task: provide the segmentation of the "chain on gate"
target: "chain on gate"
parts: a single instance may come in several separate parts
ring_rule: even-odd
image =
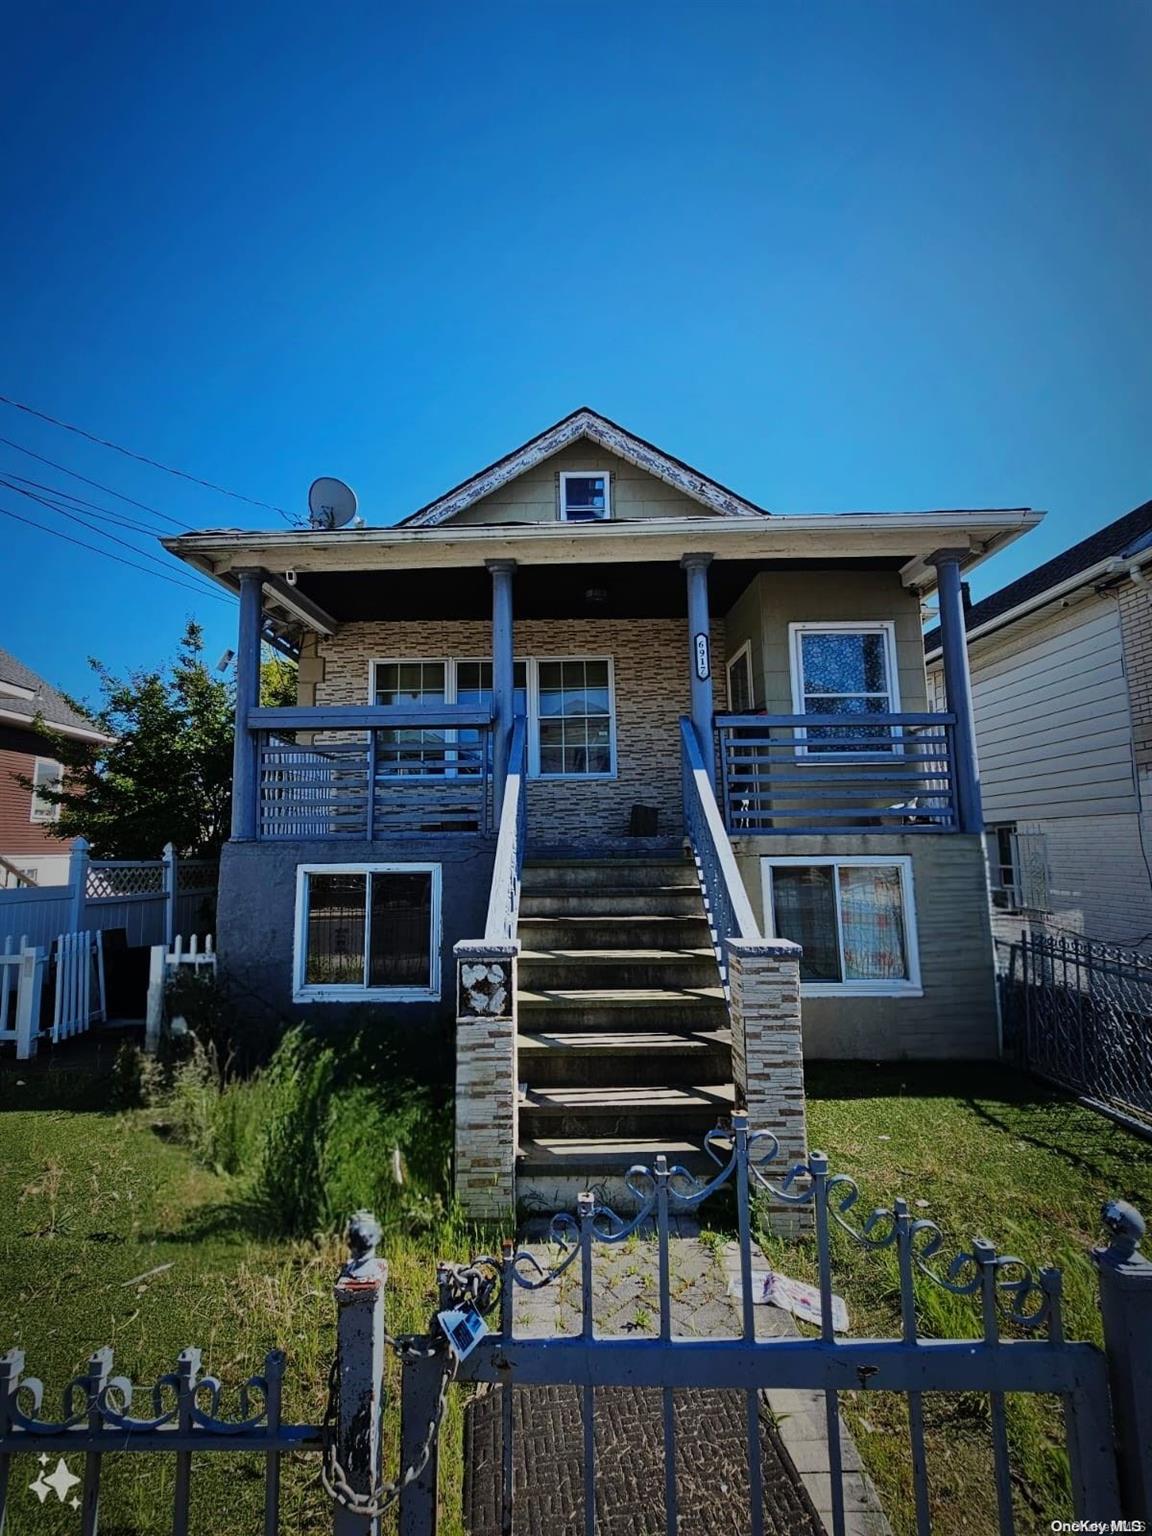
[[[494,1308],[501,1272],[500,1261],[483,1255],[465,1265],[445,1263],[438,1265],[440,1308],[431,1318],[427,1334],[383,1335],[384,1345],[401,1361],[444,1357],[444,1368],[436,1403],[418,1454],[394,1481],[378,1477],[369,1491],[360,1493],[349,1484],[348,1473],[337,1457],[340,1401],[338,1355],[333,1357],[323,1422],[324,1445],[320,1470],[321,1483],[328,1495],[340,1506],[369,1520],[381,1517],[426,1469],[443,1420],[449,1391],[456,1375],[461,1352],[450,1340],[446,1318],[451,1310],[482,1318]]]

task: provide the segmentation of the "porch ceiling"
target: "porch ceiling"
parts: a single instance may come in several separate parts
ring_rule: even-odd
[[[516,619],[577,618],[677,618],[686,613],[685,576],[680,564],[667,561],[616,565],[580,563],[542,566],[518,565],[513,600]],[[483,619],[492,616],[492,582],[487,569],[474,567],[404,570],[299,572],[296,589],[339,622],[444,618]],[[709,572],[710,607],[716,616],[723,616],[760,571],[853,569],[898,570],[904,561],[898,556],[850,560],[714,560]]]

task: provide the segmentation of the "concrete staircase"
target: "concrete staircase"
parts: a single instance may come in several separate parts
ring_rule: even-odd
[[[619,1191],[618,1177],[636,1162],[651,1162],[658,1152],[696,1169],[702,1165],[702,1136],[734,1107],[728,1016],[694,867],[687,859],[620,859],[526,862],[523,873],[519,923],[518,1074],[527,1091],[520,1104],[519,1194],[546,1204],[565,1204],[577,1190],[600,1185]]]

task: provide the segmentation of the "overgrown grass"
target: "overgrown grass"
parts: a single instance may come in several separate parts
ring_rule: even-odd
[[[0,1106],[21,1105],[0,1115],[0,1209],[11,1214],[0,1237],[0,1348],[23,1347],[28,1369],[46,1383],[45,1411],[55,1412],[62,1387],[100,1344],[113,1345],[116,1371],[148,1387],[189,1343],[203,1349],[203,1369],[234,1385],[261,1368],[266,1350],[281,1346],[288,1354],[284,1417],[295,1422],[320,1422],[334,1337],[333,1284],[344,1256],[336,1233],[343,1215],[364,1204],[384,1215],[388,1328],[422,1332],[436,1304],[435,1263],[492,1247],[493,1236],[457,1220],[445,1201],[447,1111],[430,1094],[392,1078],[369,1086],[370,1055],[343,1041],[347,1057],[294,1033],[265,1073],[221,1085],[210,1060],[195,1055],[176,1071],[172,1092],[162,1104],[120,1113],[99,1110],[132,1079],[121,1060],[113,1073],[21,1074],[7,1065],[0,1070]],[[172,1487],[171,1457],[109,1457],[101,1498],[101,1529],[113,1536],[170,1530]],[[263,1468],[258,1457],[201,1456],[194,1463],[192,1530],[213,1535],[260,1528]],[[282,1529],[305,1532],[331,1530],[330,1505],[317,1485],[315,1456],[300,1455],[285,1464]],[[16,1535],[75,1530],[76,1515],[64,1505],[39,1504],[27,1488],[36,1473],[33,1458],[16,1459],[9,1529]],[[452,1393],[442,1439],[443,1515],[448,1532],[461,1532],[462,1394]],[[385,1446],[394,1453],[400,1439],[396,1391],[385,1415]],[[234,1390],[224,1411],[238,1412]]]
[[[828,1150],[832,1169],[856,1179],[862,1196],[847,1218],[855,1222],[901,1195],[908,1199],[914,1216],[932,1218],[946,1234],[940,1270],[977,1235],[1032,1265],[1057,1264],[1064,1270],[1064,1320],[1067,1337],[1101,1342],[1096,1279],[1089,1251],[1100,1236],[1099,1207],[1108,1196],[1122,1195],[1147,1212],[1152,1208],[1152,1145],[1026,1078],[993,1068],[837,1067],[815,1064],[808,1071],[809,1144]],[[987,1399],[976,1393],[925,1397],[934,1530],[945,1536],[997,1529]],[[1072,1513],[1060,1404],[1053,1399],[1013,1394],[1007,1404],[1018,1530],[1038,1532]],[[897,1536],[915,1529],[905,1404],[893,1394],[844,1393],[842,1404]],[[867,1252],[838,1232],[832,1245],[837,1289],[846,1299],[855,1336],[894,1337],[900,1332],[899,1284],[892,1252]],[[976,1337],[980,1330],[978,1302],[949,1294],[922,1278],[916,1286],[920,1329],[928,1337]],[[763,1244],[782,1270],[802,1278],[816,1279],[814,1244],[790,1244],[768,1237]]]

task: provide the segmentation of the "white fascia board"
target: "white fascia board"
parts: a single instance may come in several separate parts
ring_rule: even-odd
[[[972,512],[809,514],[744,517],[662,518],[633,523],[574,524],[557,522],[494,525],[390,528],[311,532],[295,530],[227,531],[188,534],[161,541],[167,550],[220,578],[231,566],[274,561],[277,568],[297,565],[301,570],[332,569],[316,559],[339,550],[341,568],[370,568],[385,553],[394,557],[389,563],[401,567],[401,555],[409,568],[451,564],[482,564],[494,548],[510,559],[522,552],[525,562],[542,564],[571,559],[572,549],[585,545],[589,561],[648,559],[647,547],[664,543],[659,559],[708,548],[727,558],[764,558],[799,553],[851,558],[918,545],[926,552],[950,543],[970,545],[973,562],[1036,525],[1043,514],[1026,510]],[[873,552],[860,545],[871,536],[878,542]],[[444,559],[449,550],[464,558]]]
[[[93,728],[84,728],[55,722],[45,719],[43,723],[45,728],[56,734],[79,740],[103,744],[111,744],[117,739]],[[21,725],[30,731],[36,732],[36,721],[34,717],[0,708],[0,721],[15,723]]]

